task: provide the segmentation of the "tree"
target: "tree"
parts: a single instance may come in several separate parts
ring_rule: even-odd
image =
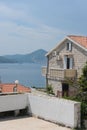
[[[84,129],[85,130],[84,125],[84,120],[87,119],[87,61],[86,63],[82,70],[82,74],[80,78],[73,81],[74,80],[67,79],[67,81],[70,85],[71,83],[71,86],[76,87],[78,88],[78,92],[77,95],[76,95],[72,97],[67,98],[69,99],[81,102],[81,124],[83,128],[80,129],[83,130]]]
[[[84,124],[84,120],[87,119],[87,61],[86,63],[82,70],[82,74],[78,81],[79,86],[79,90],[78,94],[73,98],[77,101],[80,101],[81,103],[81,118],[82,122],[81,122],[83,126]]]
[[[79,81],[81,92],[87,92],[87,61],[86,64],[82,70],[82,74],[80,78],[79,77]]]

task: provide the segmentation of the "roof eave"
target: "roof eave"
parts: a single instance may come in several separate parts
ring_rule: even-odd
[[[73,40],[67,36],[67,39],[79,46],[81,48],[85,50],[86,52],[87,50],[87,48],[86,48],[77,42]]]
[[[87,51],[87,48],[84,47],[78,43],[67,36],[65,38],[56,45],[56,47],[49,51],[45,56],[47,56],[51,54],[52,52],[53,51],[61,45],[65,40],[69,40],[77,45],[86,51]]]
[[[45,56],[48,56],[49,55],[57,48],[68,38],[66,36],[63,40],[58,43],[57,43],[56,47],[50,50]]]

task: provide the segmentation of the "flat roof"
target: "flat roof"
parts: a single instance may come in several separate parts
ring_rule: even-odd
[[[66,128],[61,126],[56,125],[58,124],[51,123],[47,121],[42,120],[34,117],[27,117],[23,118],[9,118],[11,119],[7,118],[9,119],[5,118],[6,119],[0,119],[0,129],[3,130],[72,130],[70,128]]]

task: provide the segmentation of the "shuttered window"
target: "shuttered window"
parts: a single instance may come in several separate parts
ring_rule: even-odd
[[[70,42],[68,43],[67,44],[67,50],[70,51],[72,50],[72,43]]]
[[[73,67],[73,58],[68,58],[68,56],[64,56],[64,69],[72,69]]]

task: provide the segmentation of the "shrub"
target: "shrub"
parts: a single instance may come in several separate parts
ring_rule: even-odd
[[[53,94],[54,96],[52,85],[48,85],[46,88],[46,92],[49,94]]]

